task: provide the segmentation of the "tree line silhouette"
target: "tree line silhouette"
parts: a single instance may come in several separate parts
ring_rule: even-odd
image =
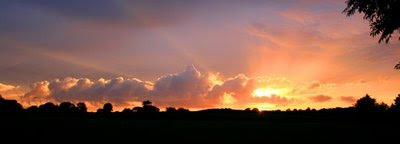
[[[64,102],[57,104],[48,102],[38,106],[32,106],[25,108],[15,100],[8,100],[0,97],[0,123],[6,134],[11,135],[2,137],[15,137],[14,133],[31,139],[41,139],[48,142],[49,137],[56,140],[79,139],[101,140],[105,139],[120,140],[131,140],[132,137],[139,138],[145,137],[174,140],[187,138],[197,140],[201,135],[201,139],[208,140],[223,137],[227,139],[235,138],[255,140],[260,137],[269,136],[268,140],[273,139],[279,141],[286,140],[298,142],[301,137],[305,141],[313,140],[318,141],[327,140],[332,141],[332,137],[338,137],[338,141],[363,142],[376,142],[389,137],[396,138],[397,134],[390,131],[400,129],[400,94],[394,99],[394,103],[390,105],[379,103],[367,94],[356,101],[353,106],[347,107],[312,109],[314,108],[262,111],[256,108],[249,108],[238,110],[226,108],[193,111],[183,108],[168,107],[161,111],[149,101],[143,101],[141,106],[126,108],[121,111],[114,111],[111,103],[105,104],[95,112],[88,112],[85,103],[78,103]],[[292,133],[283,134],[279,131]]]
[[[227,108],[219,109],[208,109],[197,111],[191,111],[188,109],[183,108],[167,107],[162,113],[159,108],[153,105],[151,101],[143,101],[141,107],[137,106],[132,108],[126,108],[119,112],[113,112],[113,105],[109,103],[104,104],[103,107],[98,109],[97,112],[88,112],[86,104],[82,102],[76,104],[69,102],[63,102],[58,105],[48,102],[38,106],[31,106],[25,109],[15,100],[4,99],[0,94],[0,113],[5,114],[18,114],[25,113],[34,115],[39,114],[67,115],[93,115],[102,117],[117,116],[131,116],[144,115],[161,116],[159,117],[166,116],[164,114],[179,116],[187,116],[192,113],[200,115],[204,118],[204,116],[208,117],[224,115],[224,118],[229,117],[236,117],[233,115],[239,115],[243,118],[243,114],[251,114],[259,116],[267,115],[265,117],[283,114],[295,114],[301,116],[308,116],[311,114],[319,114],[314,116],[328,115],[335,116],[338,114],[345,114],[349,115],[354,114],[368,114],[385,113],[398,115],[400,112],[400,94],[394,99],[394,103],[389,106],[383,102],[379,103],[373,98],[367,94],[367,95],[357,100],[353,106],[343,108],[339,107],[335,108],[323,108],[318,110],[310,108],[304,109],[288,109],[284,111],[280,110],[266,111],[261,111],[256,108],[247,108],[243,110],[235,110]]]

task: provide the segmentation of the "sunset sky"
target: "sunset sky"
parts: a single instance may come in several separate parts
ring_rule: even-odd
[[[140,101],[150,100],[163,109],[167,106],[182,107],[193,109],[216,108],[230,108],[243,109],[248,107],[266,110],[275,109],[348,107],[367,93],[378,100],[390,104],[400,91],[400,71],[393,68],[400,60],[400,43],[395,36],[389,44],[378,44],[378,38],[369,37],[369,24],[358,14],[352,17],[347,17],[342,12],[346,5],[344,0],[181,0],[68,0],[64,1],[50,0],[31,1],[27,0],[1,0],[0,5],[0,94],[5,98],[16,99],[25,106],[35,105],[50,101],[57,103],[65,101],[86,102],[92,111],[106,102],[112,102],[117,110],[140,105]]]

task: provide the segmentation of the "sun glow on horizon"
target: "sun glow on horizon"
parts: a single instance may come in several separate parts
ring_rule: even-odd
[[[276,109],[276,105],[268,103],[251,103],[246,105],[248,106],[246,107],[254,107],[260,110],[271,110]]]
[[[274,95],[281,95],[282,93],[283,92],[279,89],[267,88],[258,88],[254,90],[252,94],[254,98],[255,97],[270,97]]]

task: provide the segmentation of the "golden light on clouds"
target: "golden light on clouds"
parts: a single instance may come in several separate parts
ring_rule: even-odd
[[[208,76],[208,80],[211,81],[211,87],[215,86],[216,85],[221,85],[224,83],[222,82],[224,81],[220,80],[218,72],[217,74],[210,73]]]
[[[251,107],[256,108],[260,110],[271,110],[276,109],[276,105],[269,103],[265,103],[266,102],[262,103],[253,103],[247,104],[247,107]]]
[[[281,91],[279,89],[263,88],[258,88],[254,90],[252,94],[255,97],[270,97],[274,95],[280,95]]]
[[[263,97],[280,96],[286,96],[287,93],[288,95],[289,89],[290,88],[283,87],[285,88],[280,88],[264,87],[260,87],[262,88],[257,88],[253,90],[252,95],[254,97]]]
[[[225,105],[229,105],[234,104],[237,100],[233,97],[233,93],[224,93],[223,98],[222,96],[223,100],[223,104]]]

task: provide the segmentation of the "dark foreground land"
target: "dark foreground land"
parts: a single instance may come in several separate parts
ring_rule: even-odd
[[[259,111],[255,109],[238,110],[226,109],[211,109],[199,111],[191,111],[182,108],[176,109],[171,107],[162,112],[149,101],[143,101],[143,107],[128,108],[120,112],[112,112],[112,104],[108,103],[96,112],[88,112],[84,103],[75,104],[68,102],[63,102],[58,105],[51,103],[46,103],[38,107],[34,106],[24,109],[16,100],[7,100],[0,97],[0,143],[76,143],[103,143],[107,142],[116,143],[178,143],[275,143],[391,143],[395,144],[400,143],[400,94],[390,107],[383,103],[379,104],[372,98],[367,95],[357,101],[353,107],[344,108],[295,110],[279,111]]]
[[[94,114],[84,115],[72,115],[42,114],[38,115],[24,114],[3,116],[1,119],[2,129],[1,127],[2,139],[11,138],[16,141],[33,141],[38,142],[61,141],[65,142],[70,141],[112,141],[116,142],[131,141],[143,141],[154,142],[159,141],[168,142],[185,142],[189,143],[200,142],[214,143],[215,142],[245,142],[249,143],[260,142],[266,143],[275,142],[290,142],[343,143],[355,142],[370,143],[383,143],[390,140],[397,140],[393,143],[398,143],[399,131],[399,117],[390,114],[354,115],[329,115],[313,114],[305,115],[281,113],[280,114],[264,112],[261,116],[259,113],[249,113],[219,112],[215,114],[206,114],[198,112],[191,112],[180,115],[172,115],[165,113],[146,115],[127,116],[116,114],[105,116],[101,116]]]

